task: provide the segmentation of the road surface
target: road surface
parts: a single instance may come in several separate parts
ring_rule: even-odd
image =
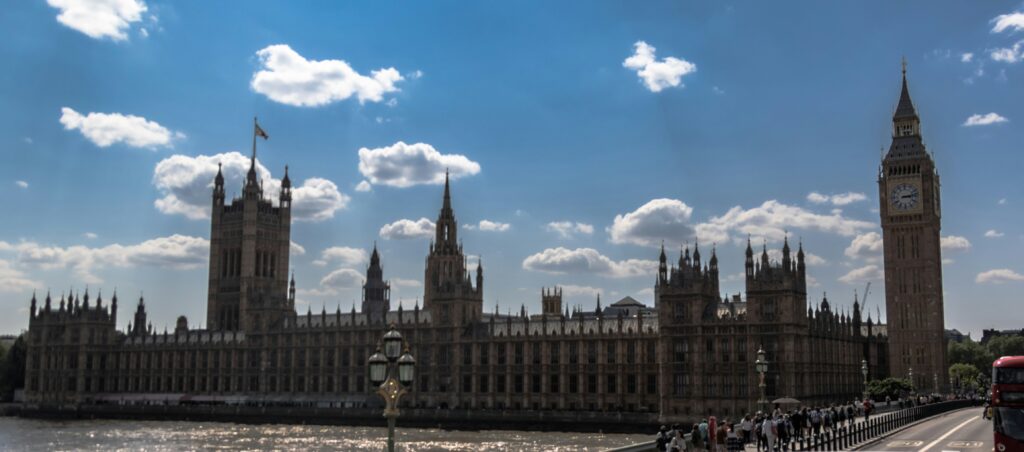
[[[993,450],[993,434],[991,421],[982,418],[982,406],[962,409],[939,415],[865,446],[857,450],[878,451],[926,452],[943,452],[947,451],[980,452]]]

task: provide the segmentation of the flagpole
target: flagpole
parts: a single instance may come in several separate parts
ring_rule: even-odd
[[[254,125],[253,134],[252,155],[252,159],[253,165],[255,165],[256,153],[256,129],[258,126],[257,121],[257,117],[254,116]]]

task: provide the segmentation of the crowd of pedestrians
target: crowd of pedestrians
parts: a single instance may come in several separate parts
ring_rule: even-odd
[[[722,452],[742,451],[752,443],[758,452],[786,452],[792,442],[851,426],[861,418],[866,421],[875,407],[870,400],[825,406],[806,406],[786,411],[778,406],[770,412],[758,412],[752,415],[748,414],[741,419],[725,419],[720,421],[713,416],[704,419],[690,427],[685,427],[678,424],[661,427],[656,440],[657,450],[669,452],[698,451]]]

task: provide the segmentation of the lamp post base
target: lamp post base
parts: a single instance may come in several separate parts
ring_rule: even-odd
[[[396,416],[392,415],[387,416],[388,420],[388,431],[387,448],[388,452],[394,452],[395,449],[394,436],[396,420]]]

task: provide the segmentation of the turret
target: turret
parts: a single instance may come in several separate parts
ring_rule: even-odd
[[[483,288],[483,275],[482,258],[479,258],[476,273],[476,291],[482,294]]]
[[[748,234],[748,240],[747,247],[745,253],[745,266],[746,274],[747,278],[752,278],[754,274],[754,268],[753,253],[750,241],[750,238]]]
[[[701,261],[699,249],[699,242],[695,240],[695,245],[693,255],[693,267],[699,270],[701,266]]]
[[[144,298],[140,295],[136,311],[134,315],[134,324],[135,330],[131,334],[138,336],[145,335],[146,331],[147,319],[144,302]]]
[[[292,187],[290,179],[288,172],[289,168],[286,164],[284,176],[281,183],[281,190],[279,198],[279,206],[282,208],[289,208],[292,200]]]
[[[784,244],[782,250],[782,265],[785,272],[790,272],[791,268],[790,248],[788,242],[788,235],[784,239]]]
[[[664,243],[662,243],[661,248],[659,259],[659,283],[664,284],[667,280],[668,271],[667,264],[667,260],[664,247]]]
[[[34,318],[36,316],[37,306],[36,294],[34,290],[33,293],[30,304],[30,318]]]
[[[212,194],[214,206],[223,206],[225,198],[224,181],[224,177],[222,171],[222,164],[218,162],[218,171],[215,177],[215,181],[214,189]]]

